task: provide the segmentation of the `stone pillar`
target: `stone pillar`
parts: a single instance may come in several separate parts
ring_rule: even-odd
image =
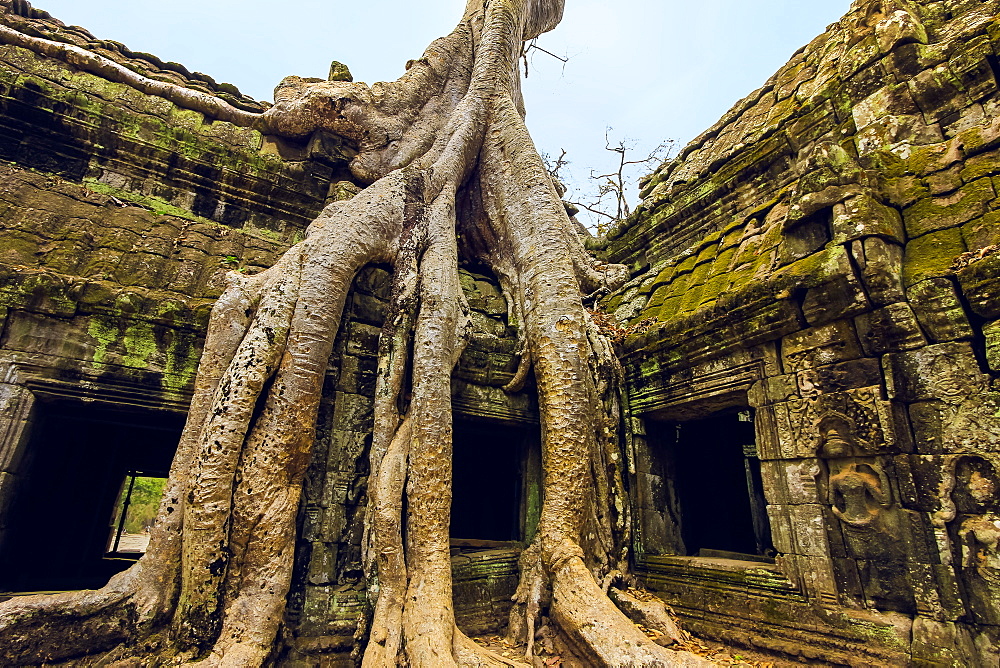
[[[10,503],[13,498],[22,473],[21,468],[30,432],[30,427],[36,398],[27,388],[7,382],[0,382],[0,546],[3,543],[7,521],[7,513]]]

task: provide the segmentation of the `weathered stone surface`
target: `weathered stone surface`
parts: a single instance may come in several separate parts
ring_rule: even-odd
[[[908,287],[924,279],[949,276],[952,272],[952,266],[956,258],[966,250],[960,231],[953,228],[929,233],[912,240],[906,245],[903,262],[903,286]]]
[[[796,375],[800,395],[804,397],[814,396],[824,393],[839,392],[852,389],[875,386],[882,383],[882,375],[879,360],[870,358],[861,358],[855,360],[819,366],[811,366],[800,371]]]
[[[983,328],[983,332],[985,340],[986,355],[987,363],[990,369],[995,372],[1000,372],[1000,322],[987,323]]]
[[[878,202],[870,193],[863,193],[833,207],[832,229],[834,242],[841,243],[869,236],[877,236],[901,245],[904,241],[905,233],[899,212]]]
[[[859,339],[866,354],[876,356],[886,352],[916,348],[925,345],[927,341],[909,304],[905,302],[901,302],[876,309],[860,315],[855,318]]]
[[[761,462],[761,471],[769,503],[776,505],[817,504],[820,500],[817,479],[820,473],[820,465],[818,459],[805,459],[801,460],[777,460]]]
[[[934,231],[957,226],[983,215],[996,195],[991,179],[984,178],[972,182],[951,195],[924,200],[907,208],[903,214],[907,234],[912,238]]]
[[[973,313],[989,320],[1000,318],[1000,299],[996,299],[1000,291],[1000,253],[994,253],[957,271],[956,276],[960,287]]]
[[[866,292],[873,304],[880,306],[903,301],[904,297],[901,275],[903,256],[903,246],[878,237],[869,237],[862,240],[855,240],[850,247],[852,258],[859,268]]]
[[[780,569],[761,562],[683,557],[682,518],[667,518],[677,483],[637,429],[632,488],[640,571],[697,631],[718,638],[851,665],[995,665],[999,618],[995,532],[1000,444],[1000,253],[956,264],[956,258],[999,242],[1000,119],[993,51],[999,37],[996,2],[856,2],[846,16],[643,184],[644,203],[598,247],[606,259],[630,266],[634,278],[603,304],[623,326],[651,317],[658,322],[621,346],[634,424],[640,415],[682,421],[753,405],[756,442],[744,451],[757,456]],[[0,512],[16,484],[36,386],[80,396],[176,409],[187,402],[208,311],[229,270],[252,272],[270,265],[324,202],[352,197],[359,188],[346,169],[354,148],[323,132],[297,144],[221,123],[18,48],[0,48],[0,208],[0,370]],[[307,665],[349,653],[363,600],[358,581],[377,348],[388,286],[386,270],[370,267],[357,276],[330,366],[301,517],[295,584],[289,598],[289,659]],[[463,270],[460,274],[475,330],[455,373],[452,405],[459,418],[538,426],[533,392],[504,393],[517,365],[516,332],[495,277]],[[503,623],[516,577],[516,549],[459,553],[453,563],[459,624],[469,632],[495,631]],[[258,108],[225,86],[40,18],[3,16],[18,27],[39,26],[144,72]],[[330,79],[350,80],[349,71],[335,62]]]
[[[948,278],[932,278],[912,285],[907,291],[907,298],[924,332],[936,343],[971,338],[973,331],[964,308],[957,295],[953,281]]]
[[[990,389],[989,378],[983,375],[970,345],[965,343],[949,343],[929,346],[922,349],[887,355],[885,359],[887,380],[890,396],[912,403],[909,410],[919,453],[997,452],[1000,447],[1000,393]]]
[[[785,506],[772,504],[767,507],[775,542],[775,548],[782,554],[825,557],[829,555],[822,505],[814,504],[791,505]]]
[[[783,362],[787,370],[794,371],[859,358],[863,355],[852,322],[847,320],[838,320],[830,324],[807,329],[785,337],[782,344]]]

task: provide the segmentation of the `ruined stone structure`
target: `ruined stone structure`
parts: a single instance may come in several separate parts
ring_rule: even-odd
[[[642,206],[593,250],[632,269],[632,280],[600,306],[623,326],[655,320],[622,343],[632,426],[626,445],[637,573],[672,605],[687,628],[706,637],[847,665],[996,666],[1000,656],[1000,1],[857,0],[845,16],[644,183]],[[22,47],[0,38],[0,288],[0,591],[16,592],[95,587],[129,563],[108,550],[112,509],[127,474],[164,475],[189,402],[207,316],[227,270],[252,272],[271,264],[327,202],[358,191],[346,168],[353,148],[324,133],[299,143],[261,135]],[[503,392],[515,370],[516,331],[495,277],[471,265],[462,274],[476,330],[452,382],[456,416],[453,566],[459,624],[471,634],[502,628],[517,579],[517,557],[538,519],[540,454],[534,390]],[[361,605],[359,550],[378,333],[385,314],[386,269],[373,265],[357,276],[329,369],[312,464],[302,505],[295,582],[288,599],[285,665],[349,659]],[[62,24],[20,0],[1,0],[0,23],[21,33],[75,45],[148,76],[212,95],[250,112],[265,108],[228,85]]]

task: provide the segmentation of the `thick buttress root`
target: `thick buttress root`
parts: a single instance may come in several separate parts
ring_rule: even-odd
[[[376,85],[286,80],[276,93],[276,106],[250,121],[267,132],[299,137],[320,130],[337,133],[360,148],[351,172],[368,187],[349,200],[329,205],[274,267],[253,277],[235,276],[213,311],[189,416],[146,556],[99,591],[20,599],[0,605],[0,660],[20,665],[103,654],[103,662],[137,657],[143,664],[191,661],[210,666],[262,666],[273,653],[292,574],[296,512],[310,452],[324,376],[350,284],[364,264],[379,262],[393,266],[391,309],[380,337],[363,559],[371,610],[363,666],[510,665],[509,661],[473,644],[456,626],[452,598],[449,528],[451,497],[451,375],[467,339],[469,317],[458,275],[459,259],[485,263],[499,276],[519,326],[521,365],[508,390],[516,390],[532,371],[538,388],[543,447],[543,506],[535,538],[524,552],[511,629],[529,642],[542,616],[557,625],[579,655],[595,665],[696,665],[650,641],[616,606],[598,583],[627,568],[628,506],[622,485],[620,371],[609,343],[597,332],[581,302],[582,295],[617,286],[627,273],[623,267],[601,265],[586,254],[524,125],[517,60],[525,42],[554,27],[562,17],[563,0],[469,0],[462,21],[452,34],[433,43],[398,82]]]

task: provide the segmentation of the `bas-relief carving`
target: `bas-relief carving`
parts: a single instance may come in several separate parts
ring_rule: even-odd
[[[841,600],[846,604],[865,604],[882,609],[912,611],[916,604],[907,563],[913,561],[911,516],[899,506],[898,491],[892,479],[892,466],[889,452],[895,444],[892,437],[891,414],[879,397],[875,387],[866,390],[818,396],[801,415],[803,431],[811,431],[813,452],[819,459],[819,500],[830,512],[827,535]]]
[[[826,487],[827,491],[827,502],[836,518],[854,527],[869,527],[875,520],[881,511],[893,505],[889,481],[880,462],[861,458],[872,450],[870,443],[864,439],[857,423],[852,417],[836,411],[828,411],[818,421],[816,427],[818,431],[817,450],[826,463],[827,469]]]
[[[917,451],[925,454],[948,453],[979,453],[1000,452],[1000,392],[991,386],[990,377],[982,372],[971,346],[966,342],[953,342],[928,346],[917,350],[887,356],[887,382],[891,397],[911,403],[909,410],[916,439]]]
[[[954,514],[949,526],[954,542],[953,553],[957,561],[957,571],[962,582],[970,612],[978,623],[1000,625],[1000,494],[1000,474],[995,463],[979,456],[965,456],[954,459],[951,478],[953,486],[949,505]]]
[[[773,413],[778,458],[794,459],[816,457],[821,444],[832,439],[831,447],[842,447],[849,445],[869,453],[883,453],[890,449],[905,449],[906,444],[896,437],[892,404],[881,399],[881,387],[869,387],[833,393],[816,394],[775,404]],[[818,433],[823,443],[817,443]],[[820,434],[821,425],[825,432]]]

